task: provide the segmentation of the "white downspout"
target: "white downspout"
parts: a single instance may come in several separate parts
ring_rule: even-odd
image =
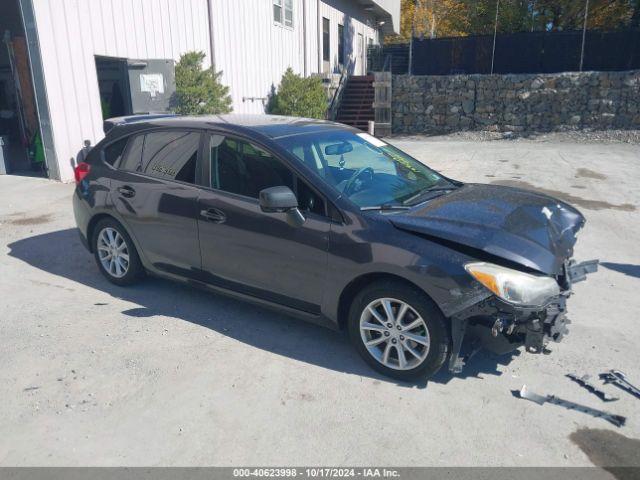
[[[212,13],[212,0],[207,0],[208,21],[209,33],[209,38],[211,62],[211,68],[215,73],[215,55],[213,30]]]

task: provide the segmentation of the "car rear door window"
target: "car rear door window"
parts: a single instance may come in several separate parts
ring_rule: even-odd
[[[125,170],[143,173],[161,179],[181,181],[196,184],[196,169],[200,138],[200,133],[184,131],[159,131],[136,136],[130,142],[120,168]]]
[[[146,134],[142,158],[143,170],[147,175],[163,179],[180,181],[195,184],[195,176],[200,134],[195,132],[181,132],[169,131],[167,132],[155,132]]]

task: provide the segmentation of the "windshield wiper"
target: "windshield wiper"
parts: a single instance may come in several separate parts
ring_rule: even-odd
[[[382,205],[362,207],[359,209],[362,211],[369,211],[376,210],[380,211],[397,210],[407,210],[411,208],[412,207],[402,205],[392,204],[382,204]]]
[[[448,186],[435,186],[425,189],[413,196],[407,199],[402,202],[403,205],[407,205],[411,203],[411,202],[420,198],[431,192],[446,191],[453,190],[459,187],[453,184]]]

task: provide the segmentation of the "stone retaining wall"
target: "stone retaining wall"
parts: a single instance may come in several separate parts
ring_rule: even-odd
[[[554,74],[470,75],[436,76],[421,76],[393,75],[392,96],[393,133],[447,133],[463,130],[479,130],[531,132],[589,128],[596,129],[640,129],[640,70],[623,72],[578,72]]]

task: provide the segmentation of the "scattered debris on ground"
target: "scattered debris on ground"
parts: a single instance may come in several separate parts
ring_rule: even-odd
[[[618,427],[624,426],[626,422],[626,417],[583,405],[557,397],[553,395],[549,395],[543,396],[528,389],[524,384],[520,391],[516,390],[512,391],[512,393],[515,397],[529,400],[541,405],[545,403],[550,403],[561,406],[570,410],[575,410],[599,418],[601,418],[609,422]]]
[[[618,398],[610,395],[589,382],[590,376],[586,375],[579,377],[575,374],[570,373],[566,375],[566,376],[580,385],[595,395],[603,401],[610,402],[618,400]]]
[[[618,387],[640,399],[640,389],[629,382],[626,377],[623,373],[617,370],[613,369],[609,371],[601,374],[598,376],[603,380],[605,384],[612,383]]]

